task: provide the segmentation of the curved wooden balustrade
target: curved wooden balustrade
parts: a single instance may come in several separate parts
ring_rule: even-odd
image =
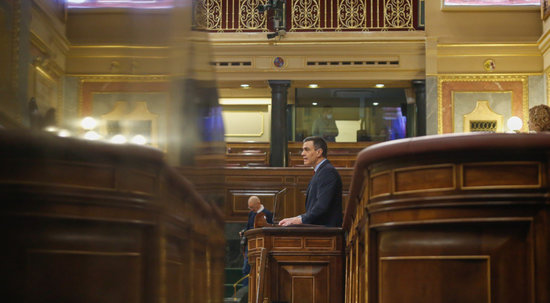
[[[5,243],[0,260],[3,299],[13,302],[221,302],[223,297],[223,275],[224,259],[223,216],[220,210],[204,201],[184,178],[163,161],[163,154],[157,150],[132,146],[120,146],[21,132],[0,131],[0,198],[2,202],[0,235]]]
[[[383,303],[404,302],[550,302],[550,204],[549,200],[550,134],[462,134],[454,135],[420,137],[379,144],[365,149],[359,154],[353,177],[343,226],[348,232],[346,243],[346,302],[379,302]]]

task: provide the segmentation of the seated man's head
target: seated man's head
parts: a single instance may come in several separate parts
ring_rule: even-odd
[[[529,111],[529,118],[528,125],[530,131],[540,132],[545,131],[550,131],[550,107],[546,105],[539,105],[532,107]]]
[[[252,211],[256,212],[261,208],[261,204],[260,199],[256,196],[251,196],[248,201],[248,209]]]
[[[330,106],[325,106],[322,111],[321,117],[329,120],[333,118],[332,107]]]

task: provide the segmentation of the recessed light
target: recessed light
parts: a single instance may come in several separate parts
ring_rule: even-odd
[[[243,88],[250,88],[250,85],[248,84],[241,84],[240,86]]]
[[[319,104],[316,102],[312,102],[313,107],[314,106],[317,106]]]
[[[373,104],[372,102],[373,106],[377,106],[380,104],[377,102],[373,102]]]
[[[309,84],[308,87],[311,88],[317,88],[320,86],[317,84]]]
[[[382,88],[386,85],[382,84],[376,84],[375,87],[378,88]]]

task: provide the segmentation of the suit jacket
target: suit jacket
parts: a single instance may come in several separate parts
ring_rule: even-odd
[[[258,213],[254,211],[250,211],[248,215],[248,222],[246,228],[246,230],[253,229],[254,227],[254,221],[257,214]],[[272,224],[273,222],[273,216],[272,212],[271,212],[264,207],[263,212],[264,212],[266,216],[267,222]]]
[[[323,225],[329,227],[341,227],[343,221],[342,206],[342,183],[340,175],[327,159],[319,167],[309,184],[306,194],[306,213],[302,215],[302,223],[309,224]]]

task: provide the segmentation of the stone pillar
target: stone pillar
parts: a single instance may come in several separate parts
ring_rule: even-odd
[[[287,98],[287,90],[290,85],[290,80],[268,80],[269,84],[272,90],[271,129],[270,152],[270,163],[272,167],[285,167],[287,160],[287,147],[288,143],[287,130],[287,116],[286,112]]]
[[[425,79],[420,80],[413,80],[412,83],[415,92],[417,112],[416,115],[416,136],[426,136],[426,94]]]

